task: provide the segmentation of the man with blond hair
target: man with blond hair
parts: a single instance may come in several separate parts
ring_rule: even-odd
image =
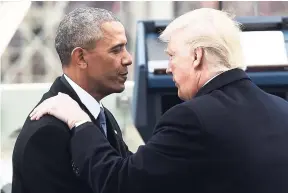
[[[136,153],[125,158],[121,157],[109,144],[107,140],[101,133],[99,128],[91,123],[89,118],[69,96],[60,93],[52,99],[47,99],[30,114],[32,120],[37,120],[47,113],[65,122],[72,130],[71,149],[72,157],[79,170],[79,176],[89,183],[95,193],[105,192],[132,193],[244,193],[288,193],[288,105],[287,101],[264,92],[251,81],[244,71],[245,67],[242,57],[239,26],[226,13],[212,9],[203,8],[193,11],[181,16],[168,25],[159,38],[169,43],[166,51],[170,58],[167,73],[172,73],[174,81],[178,89],[178,95],[184,102],[171,108],[160,119],[156,125],[153,135],[146,145],[140,146]]]

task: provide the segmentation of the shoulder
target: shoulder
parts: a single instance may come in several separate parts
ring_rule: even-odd
[[[34,121],[30,120],[30,119],[29,115],[28,115],[19,135],[18,138],[23,138],[24,141],[26,141],[38,134],[48,131],[53,132],[58,132],[69,131],[69,129],[65,123],[51,115],[45,115],[38,120]],[[50,89],[49,91],[45,93],[36,105],[29,114],[33,111],[34,108],[35,108],[45,100],[55,95]],[[55,128],[60,128],[60,131],[59,129]]]
[[[14,151],[13,155],[19,157],[17,156],[23,155],[23,153],[31,148],[42,148],[46,146],[48,147],[50,143],[51,144],[57,143],[58,145],[62,143],[64,143],[69,140],[70,136],[70,131],[68,127],[61,121],[52,116],[48,115],[45,116],[44,116],[39,120],[35,121],[31,121],[29,117],[28,117],[19,134],[15,144]]]
[[[28,117],[22,129],[21,134],[23,131],[23,134],[27,134],[28,139],[29,138],[35,135],[45,132],[50,132],[65,133],[69,133],[69,129],[65,123],[58,119],[53,116],[49,115],[44,115],[43,117],[38,120],[34,121],[32,121],[31,122],[30,117]]]
[[[53,116],[49,115],[45,115],[40,119],[36,121],[32,121],[28,115],[18,135],[14,146],[13,155],[13,160],[18,162],[18,160],[22,160],[24,153],[28,150],[38,148],[40,151],[44,144],[45,145],[54,142],[63,143],[69,140],[70,136],[70,131],[66,124]],[[46,99],[51,97],[56,94],[50,90],[45,93],[34,108],[35,108],[42,102]]]
[[[164,113],[161,119],[171,119],[175,120],[177,118],[181,120],[181,119],[185,119],[194,117],[196,118],[198,113],[199,112],[197,112],[200,106],[204,106],[207,102],[207,99],[211,98],[208,96],[203,96],[205,97],[200,97],[187,101],[181,103],[174,106]]]
[[[214,106],[213,104],[217,103],[217,98],[215,101],[215,97],[214,97],[210,95],[206,95],[199,97],[186,101],[174,106],[164,113],[160,119],[159,120],[157,126],[156,124],[156,128],[161,126],[164,125],[182,125],[185,127],[197,126],[198,127],[203,127],[202,120],[202,116],[204,112],[204,115],[206,111],[211,111],[211,107]]]
[[[201,127],[201,124],[197,114],[194,108],[196,106],[194,101],[188,101],[174,106],[164,113],[160,119],[159,120],[157,125],[156,126],[156,130],[161,128],[170,127],[180,128],[197,127]]]

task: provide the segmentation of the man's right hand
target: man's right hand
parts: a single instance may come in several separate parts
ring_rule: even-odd
[[[40,119],[43,115],[48,114],[54,116],[67,124],[70,129],[74,127],[76,122],[77,123],[82,122],[82,123],[86,122],[91,121],[90,117],[81,109],[77,102],[72,99],[69,95],[65,94],[59,92],[56,96],[49,98],[45,100],[38,106],[34,109],[30,115],[31,120],[36,120]]]

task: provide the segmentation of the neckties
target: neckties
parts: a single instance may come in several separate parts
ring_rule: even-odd
[[[99,123],[102,130],[104,131],[106,137],[107,135],[106,120],[105,113],[104,112],[104,108],[100,107],[100,112],[98,117],[99,119]]]

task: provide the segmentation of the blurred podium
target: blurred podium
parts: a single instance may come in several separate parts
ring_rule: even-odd
[[[161,42],[158,38],[160,33],[168,25],[169,21],[139,21],[137,24],[137,34],[135,55],[134,86],[132,113],[134,123],[145,143],[151,136],[157,121],[163,113],[173,106],[182,102],[177,95],[177,90],[172,80],[172,76],[165,73],[166,68],[168,64],[168,58],[164,52],[166,44]],[[241,44],[244,50],[244,57],[245,61],[248,66],[246,70],[252,81],[265,91],[288,100],[288,64],[287,60],[288,40],[288,24],[286,17],[240,17],[235,19],[242,24]]]

